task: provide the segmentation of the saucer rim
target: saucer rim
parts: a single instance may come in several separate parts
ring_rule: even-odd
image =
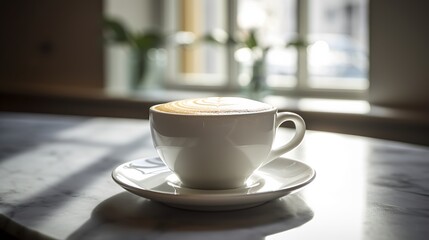
[[[187,193],[176,194],[168,192],[154,190],[150,189],[140,188],[134,187],[124,183],[115,177],[115,173],[118,169],[127,164],[137,161],[150,158],[160,158],[157,156],[153,157],[147,157],[135,159],[121,164],[115,167],[111,173],[112,179],[120,186],[126,190],[138,195],[149,198],[154,198],[151,196],[158,196],[157,199],[161,198],[165,198],[166,196],[171,197],[176,199],[205,201],[208,202],[216,202],[220,199],[224,200],[226,198],[240,198],[244,197],[248,198],[255,197],[255,198],[274,194],[284,196],[291,193],[304,187],[313,181],[317,175],[316,170],[307,164],[301,161],[288,158],[284,157],[278,157],[272,161],[287,161],[296,162],[304,166],[311,171],[311,172],[307,178],[296,184],[289,185],[284,187],[277,190],[273,190],[260,192],[248,193],[215,193],[219,190],[198,189],[194,189],[203,192],[201,193]],[[175,174],[169,169],[164,169],[166,170],[156,173],[155,175],[166,173]],[[262,168],[256,171],[260,171],[264,167],[260,167]]]

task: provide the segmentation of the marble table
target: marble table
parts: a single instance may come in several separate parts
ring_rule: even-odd
[[[148,120],[79,117],[50,115],[0,113],[0,229],[3,234],[20,239],[332,239],[426,239],[429,234],[429,147],[408,144],[397,142],[323,132],[309,131],[300,146],[284,156],[310,164],[317,172],[317,178],[301,191],[250,209],[221,212],[201,212],[176,209],[126,192],[111,179],[111,171],[117,165],[137,158],[157,156],[151,142]],[[279,139],[289,138],[292,132],[282,128],[279,132]]]

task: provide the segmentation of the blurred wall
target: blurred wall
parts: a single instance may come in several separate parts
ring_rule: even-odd
[[[102,88],[104,83],[103,72],[103,53],[102,34],[103,0],[88,1],[82,0],[41,0],[35,1],[23,0],[21,1],[0,1],[0,27],[2,31],[0,35],[0,86],[17,85],[42,85],[57,86],[69,88]],[[429,29],[426,25],[429,21],[429,1],[415,0],[406,1],[400,0],[369,0],[370,26],[370,81],[369,100],[373,103],[392,106],[409,107],[429,110],[429,46]],[[114,13],[118,11],[117,2],[108,0],[105,9],[109,13]],[[158,11],[147,11],[149,7],[141,5],[150,16],[160,18]],[[154,0],[150,3],[160,9],[160,4]],[[135,28],[145,27],[145,23]]]
[[[49,86],[67,88],[95,89],[103,87],[102,28],[102,0],[87,1],[83,0],[45,0],[29,1],[0,1],[0,86],[20,85],[28,87]]]
[[[104,15],[108,17],[112,17],[124,22],[130,31],[134,32],[142,32],[150,30],[163,30],[159,28],[163,22],[162,15],[162,5],[164,2],[164,0],[128,0],[124,1],[120,0],[104,0]]]
[[[375,0],[369,1],[370,23],[370,68],[369,75],[370,79],[369,100],[373,103],[392,106],[411,108],[416,108],[429,111],[429,1],[419,0],[411,0],[407,1],[399,0]]]

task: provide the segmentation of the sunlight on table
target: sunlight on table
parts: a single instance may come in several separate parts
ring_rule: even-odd
[[[300,193],[303,199],[314,212],[314,218],[303,226],[284,232],[269,236],[265,239],[302,239],[302,236],[308,236],[312,239],[318,239],[318,236],[323,236],[329,239],[338,239],[345,236],[349,236],[349,239],[362,239],[364,232],[364,223],[366,208],[366,164],[365,160],[368,153],[368,146],[362,137],[349,138],[338,135],[317,132],[317,133],[308,134],[304,139],[304,144],[297,149],[290,155],[298,156],[297,160],[304,161],[314,168],[317,174],[315,181]],[[334,198],[340,193],[341,199]],[[327,222],[326,219],[332,219]],[[349,154],[353,151],[353,155]],[[334,227],[335,231],[331,231]]]

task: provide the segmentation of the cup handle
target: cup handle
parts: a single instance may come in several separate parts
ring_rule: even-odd
[[[305,123],[302,117],[294,113],[288,112],[280,112],[276,114],[275,127],[276,131],[280,126],[283,122],[289,121],[293,122],[295,126],[295,134],[291,140],[287,143],[281,146],[271,150],[270,154],[269,155],[265,164],[277,158],[296,147],[300,144],[303,138],[305,133],[306,127]]]

